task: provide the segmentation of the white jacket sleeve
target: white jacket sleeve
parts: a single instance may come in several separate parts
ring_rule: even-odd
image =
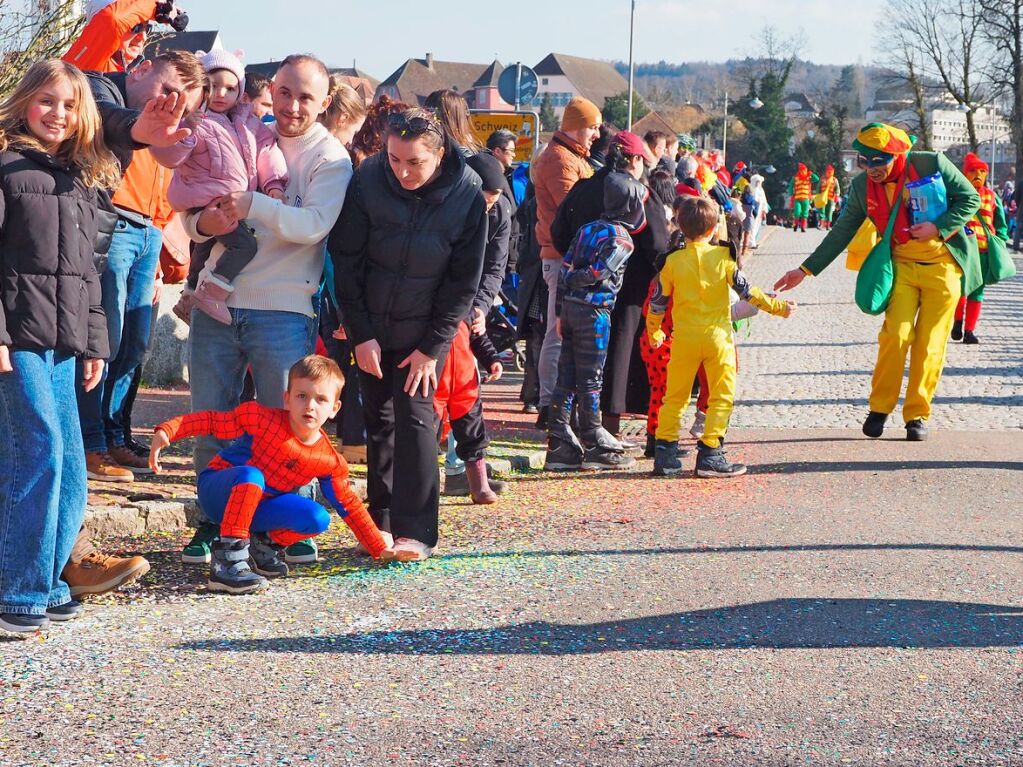
[[[347,189],[353,175],[353,167],[350,159],[347,155],[339,159],[322,163],[314,171],[299,205],[289,205],[259,193],[253,193],[248,220],[258,222],[275,233],[284,241],[305,245],[312,245],[324,239],[329,233],[340,214]]]

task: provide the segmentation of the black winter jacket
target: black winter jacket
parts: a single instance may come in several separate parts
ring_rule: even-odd
[[[140,115],[138,111],[126,108],[126,73],[112,73],[108,74],[89,72],[87,76],[92,94],[97,103],[103,127],[105,144],[120,162],[122,176],[131,162],[134,150],[144,149],[145,145],[136,143],[131,137],[131,130]]]
[[[478,309],[486,316],[494,304],[503,284],[509,259],[511,226],[511,206],[502,195],[488,213],[488,229],[482,274],[478,291],[473,301],[473,309]]]
[[[109,356],[106,322],[102,308],[100,286],[93,259],[97,230],[98,192],[85,186],[75,168],[67,168],[49,155],[32,150],[0,152],[0,344],[15,350],[52,350],[102,360]]]
[[[447,350],[459,323],[466,318],[479,288],[487,236],[487,214],[479,177],[469,168],[455,147],[448,145],[439,178],[419,190],[405,191],[391,170],[385,151],[370,157],[359,166],[348,189],[342,212],[327,241],[335,269],[335,286],[347,330],[356,345],[375,338],[383,350],[402,351],[415,349],[435,359]]]

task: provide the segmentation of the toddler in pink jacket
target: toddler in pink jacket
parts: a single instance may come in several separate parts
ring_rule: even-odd
[[[253,115],[250,104],[240,102],[245,76],[240,52],[233,54],[223,50],[196,53],[208,75],[210,90],[205,113],[193,127],[192,135],[171,147],[150,149],[159,164],[176,169],[168,190],[168,201],[177,212],[200,210],[218,198],[234,192],[259,191],[281,201],[288,182],[285,159],[270,128]],[[174,312],[188,323],[193,307],[226,324],[231,324],[232,319],[225,302],[233,290],[232,282],[257,253],[257,243],[253,231],[242,221],[234,231],[193,246],[186,288]],[[199,277],[217,241],[225,248],[210,274],[199,284]]]

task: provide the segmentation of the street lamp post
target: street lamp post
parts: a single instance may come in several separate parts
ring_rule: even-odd
[[[728,119],[728,107],[729,101],[728,92],[725,90],[724,101],[724,110],[723,133],[722,160],[727,163],[727,141]]]
[[[627,130],[632,131],[633,115],[634,68],[634,59],[633,55],[634,47],[634,30],[635,10],[636,0],[631,0],[630,28],[629,51],[629,70],[628,93],[627,118]]]

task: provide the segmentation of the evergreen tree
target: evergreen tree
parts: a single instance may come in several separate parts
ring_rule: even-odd
[[[540,130],[544,132],[554,131],[558,129],[559,123],[555,112],[552,105],[549,93],[545,93],[543,96],[539,113],[540,126]]]
[[[776,71],[770,71],[759,78],[751,78],[750,89],[746,96],[735,104],[734,113],[746,127],[747,133],[739,146],[732,146],[730,141],[729,154],[734,158],[741,158],[755,166],[774,165],[776,173],[765,176],[765,193],[772,207],[781,208],[788,181],[795,171],[796,162],[791,153],[792,130],[787,123],[784,107],[784,97],[789,74],[794,60],[790,59]],[[758,109],[754,109],[749,103],[756,97],[764,104]]]
[[[611,123],[623,130],[628,129],[628,92],[624,91],[618,94],[606,98],[602,110],[602,115],[605,122]],[[633,122],[638,121],[651,111],[637,91],[633,91]]]

